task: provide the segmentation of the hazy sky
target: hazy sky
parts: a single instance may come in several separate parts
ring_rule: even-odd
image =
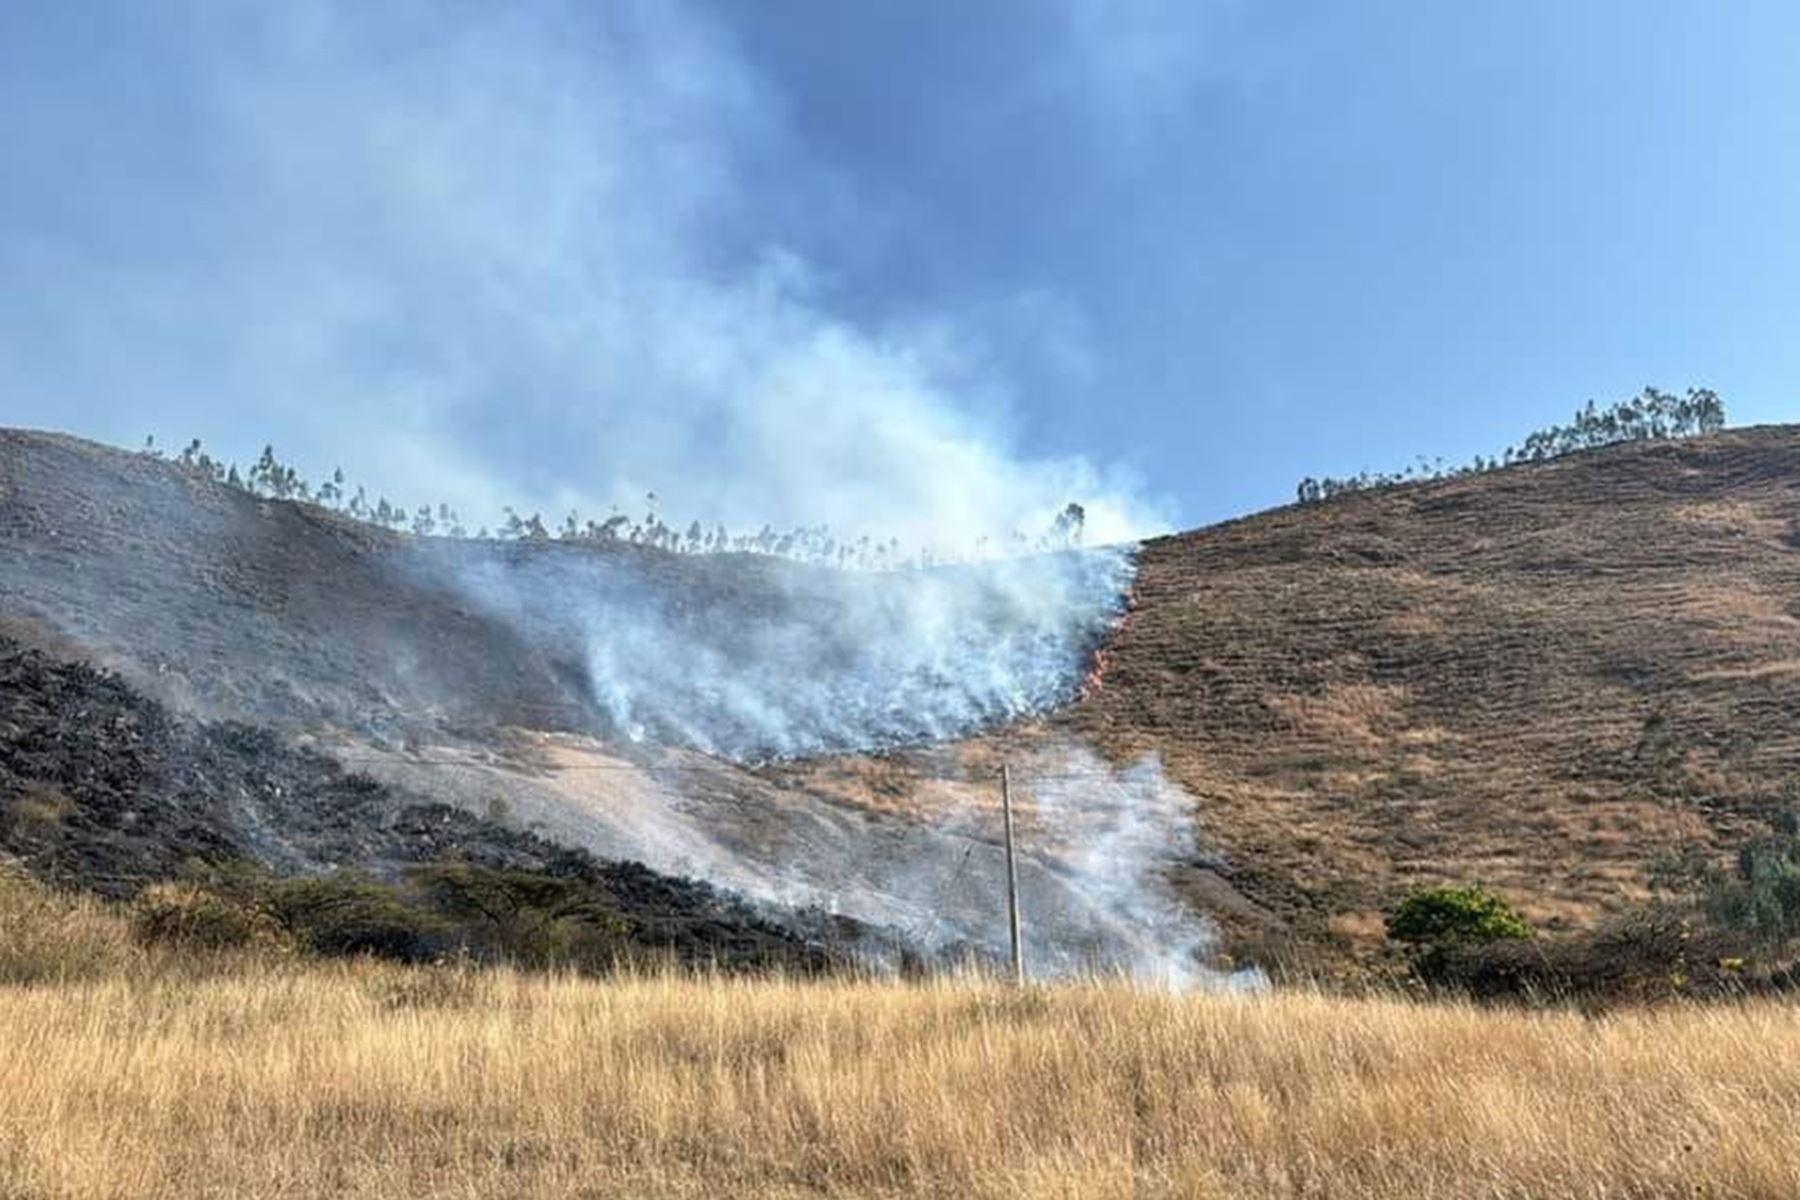
[[[268,439],[314,475],[336,465],[413,503],[444,498],[489,511],[505,499],[598,511],[656,488],[674,516],[873,525],[917,536],[1035,520],[1067,498],[1091,500],[1103,533],[1191,525],[1290,499],[1295,478],[1490,452],[1585,401],[1702,383],[1723,393],[1735,424],[1800,417],[1800,7],[1789,3],[1237,3],[1209,0],[757,0],[753,3],[201,2],[16,0],[0,6],[0,422],[57,427],[136,445],[148,431],[249,457]]]

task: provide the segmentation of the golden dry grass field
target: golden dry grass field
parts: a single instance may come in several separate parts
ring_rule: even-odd
[[[1019,990],[971,980],[916,984],[665,977],[598,981],[436,968],[288,964],[205,972],[139,972],[0,988],[0,1195],[8,1197],[677,1197],[920,1196],[969,1197],[1795,1197],[1800,1185],[1800,1009],[1769,1003],[1636,1011],[1596,1018],[1295,994],[1176,996],[1099,983]]]

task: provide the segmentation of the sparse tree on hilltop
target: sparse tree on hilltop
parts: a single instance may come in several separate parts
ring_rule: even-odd
[[[696,518],[684,528],[670,525],[658,515],[659,494],[646,492],[643,522],[635,523],[616,509],[606,521],[585,521],[572,509],[553,533],[536,513],[526,518],[509,507],[496,536],[509,539],[625,541],[675,554],[759,553],[822,566],[884,570],[937,563],[938,556],[928,553],[908,558],[896,538],[884,541],[836,536],[825,523],[780,530],[766,523],[754,533],[734,533],[719,521],[710,530]],[[357,520],[421,537],[467,538],[471,534],[448,504],[424,505],[411,509],[381,496],[372,504],[363,485],[350,485],[340,466],[313,492],[295,467],[282,463],[269,443],[245,472],[210,457],[195,437],[172,462],[181,469],[256,496],[281,501],[316,502]],[[1009,552],[1068,548],[1082,544],[1086,510],[1072,502],[1058,513],[1049,531],[1032,539],[1016,531],[1003,542]],[[1691,402],[1695,420],[1723,421],[1715,400],[1712,410]],[[148,435],[141,453],[162,459],[153,435]],[[495,535],[482,525],[474,536],[485,539]],[[986,552],[988,538],[977,542],[977,553]],[[1665,412],[1654,404],[1644,412]],[[1334,487],[1349,485],[1327,480]]]
[[[1724,404],[1713,390],[1690,388],[1682,398],[1647,386],[1640,395],[1601,410],[1591,400],[1575,412],[1569,424],[1533,431],[1517,446],[1508,446],[1497,459],[1477,456],[1469,466],[1447,467],[1441,458],[1428,464],[1422,457],[1417,467],[1398,473],[1372,474],[1365,472],[1349,478],[1301,479],[1295,491],[1299,503],[1315,503],[1348,492],[1389,486],[1418,479],[1438,479],[1497,469],[1517,464],[1541,462],[1572,452],[1632,441],[1687,437],[1716,432],[1727,424]]]
[[[342,504],[345,479],[341,467],[335,470],[330,479],[320,485],[317,495],[320,503],[335,508]]]
[[[1070,502],[1057,516],[1052,526],[1051,537],[1052,545],[1059,548],[1077,547],[1081,544],[1085,523],[1085,508],[1078,503]]]

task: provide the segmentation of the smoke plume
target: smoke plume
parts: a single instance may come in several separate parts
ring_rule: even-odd
[[[967,735],[987,726],[1041,712],[1073,698],[1093,652],[1118,615],[1133,566],[1128,548],[1071,551],[963,565],[873,573],[824,569],[747,556],[678,559],[661,553],[548,548],[530,556],[493,556],[453,568],[433,559],[433,569],[454,571],[468,596],[539,643],[566,646],[600,727],[616,738],[685,747],[740,760],[870,751]]]
[[[1120,975],[1164,986],[1258,986],[1256,973],[1223,974],[1206,965],[1217,931],[1174,891],[1168,875],[1174,868],[1217,865],[1197,846],[1193,830],[1195,799],[1166,778],[1153,754],[1117,769],[1079,744],[1060,740],[1032,751],[1012,764],[1023,956],[1029,976],[1040,979],[1095,973]],[[986,803],[945,807],[934,820],[907,835],[870,841],[871,853],[832,867],[826,903],[868,920],[887,923],[942,955],[971,948],[991,961],[1003,961],[1009,946],[1002,831],[993,798],[1000,781],[990,777],[967,781]]]
[[[56,147],[56,158],[16,164],[21,181],[78,177],[79,205],[55,204],[56,231],[0,232],[0,269],[20,284],[1,308],[0,382],[20,418],[60,424],[77,396],[94,434],[131,445],[153,431],[168,445],[199,434],[214,454],[249,461],[266,441],[316,480],[340,464],[352,480],[409,507],[450,502],[474,530],[512,504],[556,527],[572,508],[591,518],[640,509],[653,491],[672,520],[747,529],[817,525],[959,555],[1019,531],[1038,533],[1068,501],[1086,504],[1090,542],[1126,541],[1164,523],[1122,472],[1080,459],[1021,454],[1008,417],[1012,396],[965,304],[938,311],[858,310],[829,264],[804,260],[789,237],[800,224],[842,226],[836,245],[880,241],[882,197],[858,192],[796,138],[778,95],[704,9],[684,3],[478,5],[432,0],[375,5],[309,0],[280,6],[123,5],[104,22],[140,70],[167,85],[145,103],[47,78],[26,100],[55,132],[20,144]],[[981,301],[1013,313],[1047,313],[1034,336],[1047,363],[1081,358],[1064,300],[1036,292]],[[140,135],[192,152],[148,160],[119,142]]]
[[[873,309],[851,302],[833,263],[807,261],[784,233],[801,221],[833,223],[835,246],[880,242],[882,202],[810,156],[775,95],[723,29],[690,4],[306,0],[277,6],[121,5],[101,19],[133,69],[163,85],[142,98],[82,80],[32,79],[13,111],[38,113],[14,173],[58,225],[0,235],[0,270],[16,283],[0,304],[0,386],[18,418],[59,424],[73,396],[93,418],[86,432],[134,445],[149,431],[248,462],[267,440],[316,479],[335,467],[406,508],[449,501],[472,529],[512,504],[547,521],[638,511],[651,491],[676,524],[833,528],[956,555],[1046,529],[1071,500],[1085,506],[1088,544],[1124,546],[1167,523],[1126,472],[1081,458],[1024,453],[1007,415],[1014,396],[966,311],[1013,313],[1012,344],[1042,343],[1045,371],[1085,360],[1079,312],[1057,294],[977,296],[945,311]],[[879,749],[954,737],[1067,702],[1118,611],[1133,565],[1129,550],[1071,552],[956,567],[862,574],[824,571],[740,555],[713,559],[551,544],[518,556],[492,547],[419,548],[414,566],[555,652],[603,734],[745,760]],[[1158,882],[1162,855],[1181,844],[1186,815],[1149,766],[1116,777],[1080,758],[1075,768],[1024,777],[1046,847],[1026,868],[1035,961],[1057,971],[1128,946],[1126,966],[1177,977],[1199,943]],[[989,885],[944,906],[929,885],[964,859],[993,867],[991,829],[922,826],[807,844],[813,858],[754,861],[683,811],[695,798],[670,791],[654,857],[690,856],[714,876],[758,893],[876,906],[903,923],[943,923],[941,940],[993,943]],[[135,154],[133,139],[183,154]]]

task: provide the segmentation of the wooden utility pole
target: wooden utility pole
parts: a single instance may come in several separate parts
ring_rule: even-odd
[[[1020,914],[1018,896],[1012,813],[1009,765],[1003,763],[1001,775],[1005,854],[1012,971],[1015,983],[1022,984],[1025,979],[1022,951]]]

